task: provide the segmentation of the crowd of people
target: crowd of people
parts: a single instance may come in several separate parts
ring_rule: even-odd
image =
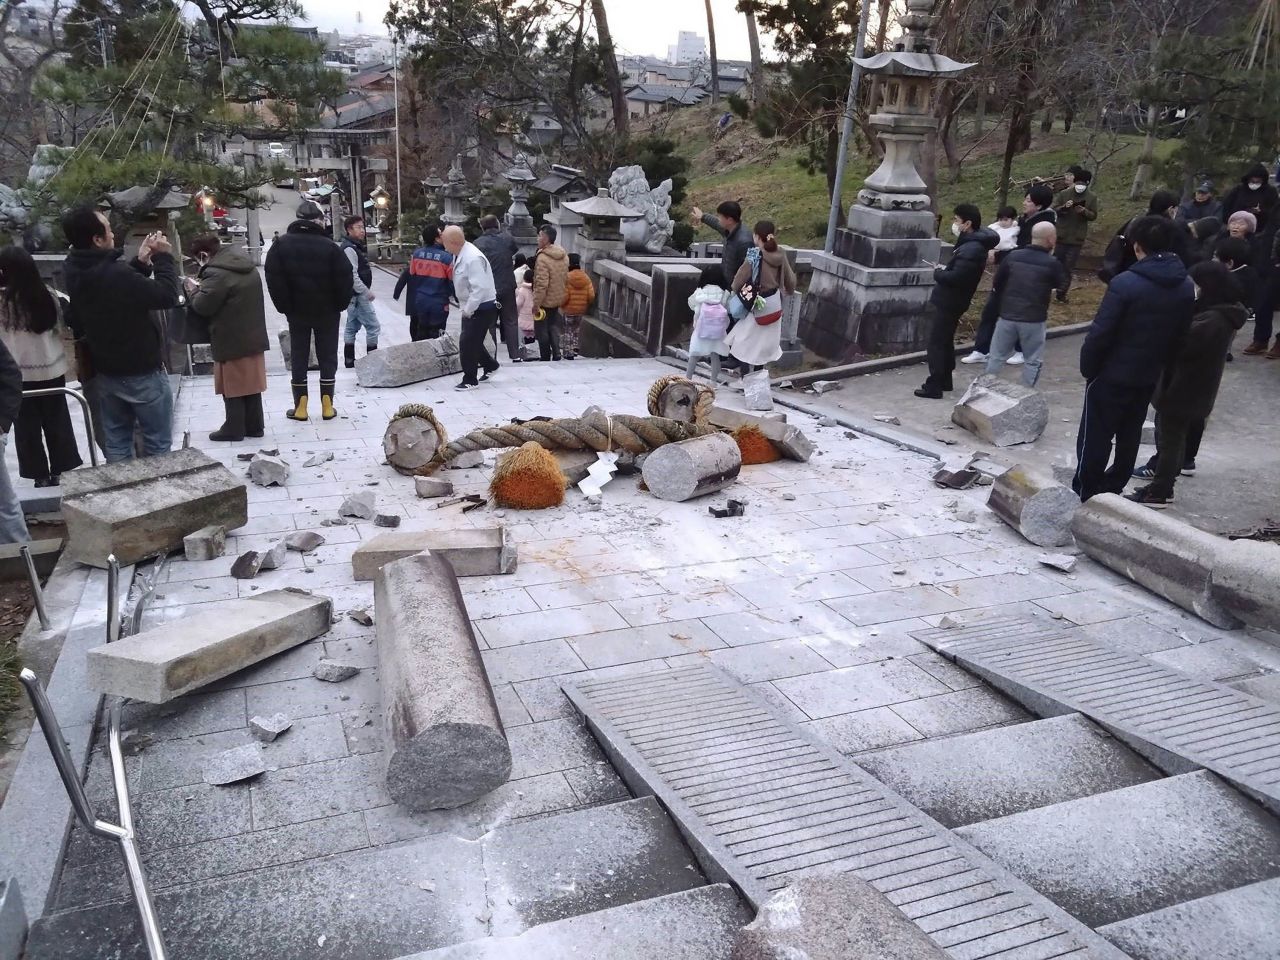
[[[1228,361],[1234,336],[1253,318],[1253,333],[1244,355],[1280,359],[1280,336],[1272,343],[1274,313],[1280,301],[1280,196],[1261,163],[1247,169],[1239,182],[1219,201],[1211,181],[1202,179],[1185,201],[1165,189],[1154,192],[1146,212],[1129,220],[1108,243],[1098,275],[1108,287],[1082,344],[1080,362],[1086,394],[1077,439],[1077,469],[1072,486],[1084,501],[1100,493],[1123,493],[1132,479],[1148,480],[1129,499],[1158,508],[1169,505],[1178,476],[1194,475],[1196,455]],[[991,292],[983,308],[973,351],[958,362],[985,364],[985,373],[998,374],[1005,364],[1022,365],[1022,383],[1033,388],[1040,378],[1051,299],[1066,301],[1080,252],[1099,210],[1089,171],[1073,166],[1058,194],[1039,182],[1026,189],[1022,215],[1014,222],[1012,208],[1002,208],[996,221],[984,228],[978,207],[963,203],[953,209],[954,248],[947,264],[937,266],[929,307],[928,376],[915,396],[939,400],[954,389],[955,337],[960,318],[969,310],[988,263],[995,266]],[[1155,404],[1157,453],[1141,467],[1136,463],[1148,407]]]

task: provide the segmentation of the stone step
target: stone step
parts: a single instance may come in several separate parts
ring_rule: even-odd
[[[516,960],[573,958],[577,960],[729,960],[736,934],[752,915],[730,885],[719,884],[603,910],[541,925],[515,937],[478,940],[400,958],[404,960]]]
[[[154,897],[170,955],[188,960],[347,960],[383,960],[481,938],[515,936],[536,925],[703,886],[705,879],[662,809],[651,797],[501,827],[477,842],[439,835],[405,845],[360,851],[171,889]],[[146,960],[132,900],[124,900],[45,917],[33,925],[27,960]]]
[[[1077,713],[954,737],[916,743],[859,756],[855,762],[949,828],[994,819],[1158,779],[1163,775],[1134,752]]]
[[[955,832],[1075,916],[1095,928],[1257,882],[1280,877],[1280,821],[1205,770],[1159,780],[959,828]]]
[[[1105,926],[1100,931],[1136,960],[1280,960],[1280,880],[1269,880],[1195,900]]]

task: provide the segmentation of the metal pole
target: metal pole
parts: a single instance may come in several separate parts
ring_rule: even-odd
[[[399,71],[398,39],[393,38],[393,67],[394,98],[396,185],[397,215],[397,227],[395,237],[398,251],[399,245],[402,240],[402,222],[403,216],[401,178],[401,142],[399,100],[399,87],[398,83]]]
[[[48,631],[51,625],[44,602],[43,594],[36,568],[30,549],[29,544],[23,544],[20,548],[20,552],[25,562],[32,590],[35,609],[42,629]]]
[[[841,206],[841,193],[849,142],[852,136],[861,76],[861,69],[857,62],[865,54],[865,39],[869,23],[869,16],[872,0],[862,0],[858,30],[856,37],[851,76],[836,166],[824,251],[830,254],[833,250]]]
[[[55,387],[23,391],[23,397],[41,397],[61,394],[72,397],[81,405],[88,440],[91,462],[94,467],[99,466],[99,459],[95,433],[93,426],[92,417],[88,401],[83,393],[67,387]]]
[[[111,554],[107,559],[108,568],[107,629],[107,643],[119,641],[120,633],[119,600],[118,595],[119,573],[119,563],[115,555]]]

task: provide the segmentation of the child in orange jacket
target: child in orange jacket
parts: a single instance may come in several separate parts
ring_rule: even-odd
[[[562,349],[565,359],[571,360],[576,358],[578,350],[578,337],[582,318],[595,300],[595,289],[589,276],[581,267],[580,254],[569,254],[569,272],[567,278],[566,296],[562,309],[564,324],[562,335]]]

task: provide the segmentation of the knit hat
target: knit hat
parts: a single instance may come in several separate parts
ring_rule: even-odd
[[[305,200],[301,202],[296,211],[296,217],[300,220],[319,220],[323,219],[323,212],[318,204],[310,200]]]
[[[1248,233],[1252,234],[1256,232],[1257,228],[1257,219],[1254,214],[1247,211],[1237,211],[1229,217],[1227,223],[1228,227],[1233,223],[1238,222],[1242,222],[1246,227]]]

